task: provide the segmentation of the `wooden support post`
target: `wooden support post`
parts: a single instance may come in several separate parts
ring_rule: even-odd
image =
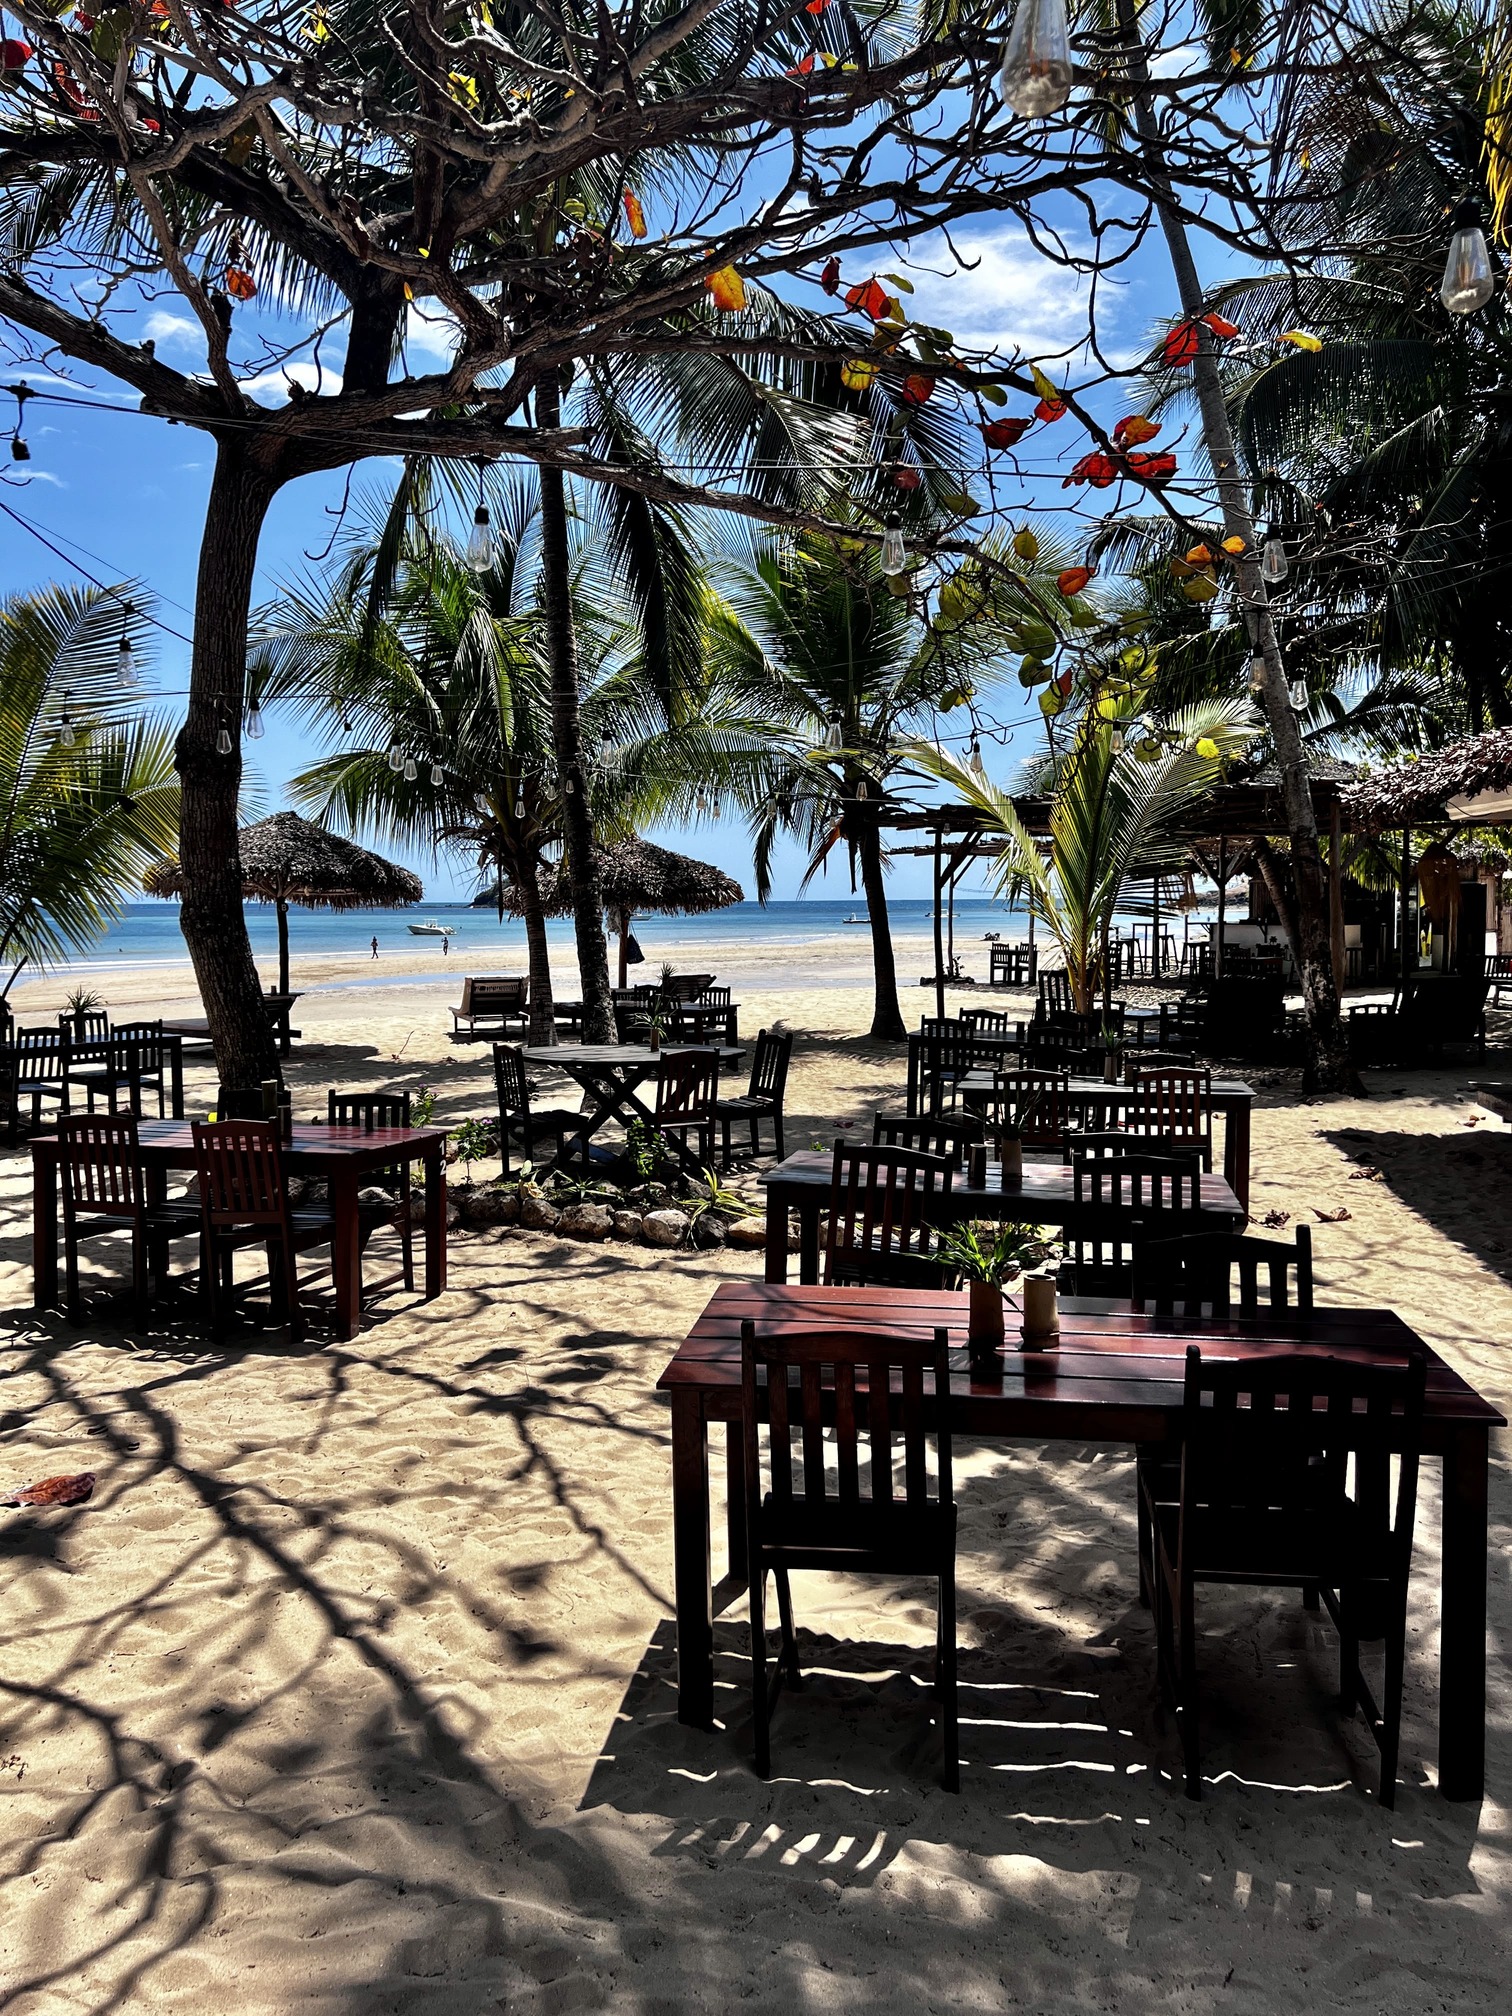
[[[1343,909],[1341,848],[1342,838],[1341,809],[1337,799],[1332,807],[1329,846],[1330,939],[1335,988],[1342,995],[1345,977],[1344,921]]]
[[[1161,947],[1160,877],[1158,871],[1153,878],[1152,887],[1151,957],[1150,964],[1152,977],[1159,980],[1162,970]]]
[[[1221,979],[1223,975],[1223,947],[1228,871],[1226,836],[1220,835],[1219,840],[1218,875],[1218,904],[1215,939],[1212,963],[1213,979]]]
[[[1411,858],[1411,838],[1409,830],[1404,830],[1402,836],[1399,909],[1399,970],[1401,981],[1405,984],[1413,971],[1409,961],[1409,925]]]
[[[936,1005],[937,1018],[943,1020],[945,1012],[944,955],[942,927],[943,861],[943,825],[936,828],[934,859],[933,928]]]

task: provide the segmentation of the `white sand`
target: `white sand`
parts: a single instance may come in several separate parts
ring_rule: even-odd
[[[0,1154],[0,1272],[8,1347],[1,1482],[92,1467],[97,1496],[75,1512],[2,1514],[8,1558],[0,1654],[0,1787],[5,1788],[0,2003],[8,2016],[117,2011],[363,2016],[590,2010],[1463,2011],[1504,2006],[1512,1943],[1509,1493],[1505,1437],[1493,1445],[1488,1798],[1452,1806],[1435,1794],[1438,1473],[1424,1475],[1398,1810],[1379,1810],[1369,1738],[1332,1711],[1333,1640],[1285,1591],[1204,1598],[1208,1797],[1194,1807],[1174,1787],[1175,1743],[1154,1712],[1152,1629],[1135,1596],[1132,1466],[1126,1451],[996,1444],[960,1452],[964,1791],[939,1791],[920,1689],[933,1624],[931,1591],[799,1577],[797,1606],[815,1682],[777,1711],[772,1784],[751,1776],[743,1709],[743,1608],[717,1627],[726,1729],[708,1736],[674,1721],[668,1418],[653,1383],[717,1281],[757,1268],[759,1256],[661,1256],[514,1234],[453,1238],[451,1289],[431,1306],[391,1297],[355,1343],[290,1349],[272,1332],[214,1352],[181,1324],[39,1319],[29,1308],[27,1161]],[[1315,1234],[1325,1300],[1394,1306],[1506,1410],[1512,1140],[1462,1096],[1469,1069],[1377,1079],[1371,1100],[1306,1104],[1272,1091],[1256,1116],[1254,1212],[1350,1210]],[[767,972],[754,946],[727,961],[749,1030],[782,1014],[801,1032],[792,1085],[793,1140],[899,1099],[900,1054],[862,1040],[864,944]],[[330,1084],[439,1084],[447,1114],[487,1111],[485,1052],[445,1041],[450,983],[332,992],[301,1001],[297,1109]],[[111,1003],[194,1008],[157,974],[111,984]],[[63,989],[37,984],[17,1003],[37,1018]],[[1384,1170],[1385,1181],[1348,1180],[1354,1157]]]

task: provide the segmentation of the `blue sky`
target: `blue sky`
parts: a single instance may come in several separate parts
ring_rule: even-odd
[[[79,566],[108,582],[136,576],[153,589],[162,623],[189,634],[199,539],[213,451],[207,438],[134,412],[135,399],[94,374],[79,372],[76,397],[66,405],[39,398],[27,408],[26,432],[33,460],[23,467],[1,462],[0,500],[73,555]],[[942,273],[952,262],[918,247],[909,264],[917,289],[910,305],[919,318],[950,326],[962,343],[1049,357],[1074,345],[1084,325],[1084,290],[1075,278],[1035,253],[1012,228],[982,224],[954,240],[968,270]],[[265,598],[327,544],[344,481],[339,473],[290,485],[277,498],[261,538],[257,598]],[[1099,321],[1104,343],[1132,358],[1156,315],[1168,311],[1173,292],[1162,260],[1147,254],[1100,296]],[[715,862],[752,889],[749,846],[739,821],[662,829],[653,837]],[[0,581],[10,593],[72,572],[14,521],[0,514]],[[283,780],[313,753],[297,731],[270,709],[266,737],[245,752],[262,773],[268,810],[283,802]],[[1023,718],[1025,726],[1006,749],[987,749],[993,773],[1004,777],[1039,736],[1039,712],[1010,678],[994,709],[1001,719]],[[203,356],[193,324],[161,307],[142,320],[167,362],[193,369]],[[148,684],[162,689],[164,707],[178,711],[187,677],[188,645],[160,631]],[[466,860],[411,858],[433,899],[470,895],[474,883]],[[891,884],[899,896],[929,894],[928,864],[900,859]],[[797,896],[803,861],[796,847],[778,851],[774,895]],[[1045,454],[1069,457],[1087,445],[1066,426],[1045,437]],[[838,866],[809,893],[842,899],[851,894],[843,866]],[[1053,477],[1031,486],[1039,511],[1062,496]],[[69,391],[60,380],[40,371],[25,375],[39,393]],[[444,334],[416,329],[420,347],[442,350]],[[258,389],[268,404],[282,400],[276,380]],[[356,480],[382,481],[383,465],[369,464]]]

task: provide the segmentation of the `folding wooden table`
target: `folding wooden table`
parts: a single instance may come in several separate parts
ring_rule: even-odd
[[[739,1422],[741,1399],[740,1325],[747,1317],[762,1327],[848,1325],[929,1333],[942,1323],[952,1332],[952,1422],[957,1435],[1124,1445],[1165,1444],[1180,1434],[1185,1350],[1191,1342],[1226,1358],[1302,1348],[1348,1357],[1401,1362],[1415,1345],[1428,1353],[1423,1448],[1443,1459],[1439,1787],[1448,1799],[1479,1799],[1484,1788],[1488,1446],[1490,1429],[1506,1425],[1504,1417],[1390,1311],[1340,1309],[1196,1322],[1133,1313],[1127,1303],[1061,1300],[1061,1345],[1045,1353],[1008,1350],[992,1374],[972,1373],[966,1363],[967,1296],[963,1293],[885,1288],[820,1288],[752,1282],[722,1284],[657,1383],[671,1399],[674,1546],[681,1722],[708,1727],[713,1721],[713,1616],[707,1434],[710,1421]],[[721,1610],[745,1588],[745,1505],[740,1434],[733,1428],[727,1436],[729,1572],[719,1586]]]

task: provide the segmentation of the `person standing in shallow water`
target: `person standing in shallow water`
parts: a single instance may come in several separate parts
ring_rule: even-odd
[[[371,956],[373,960],[377,960],[379,953],[379,943],[376,933],[371,940]]]

